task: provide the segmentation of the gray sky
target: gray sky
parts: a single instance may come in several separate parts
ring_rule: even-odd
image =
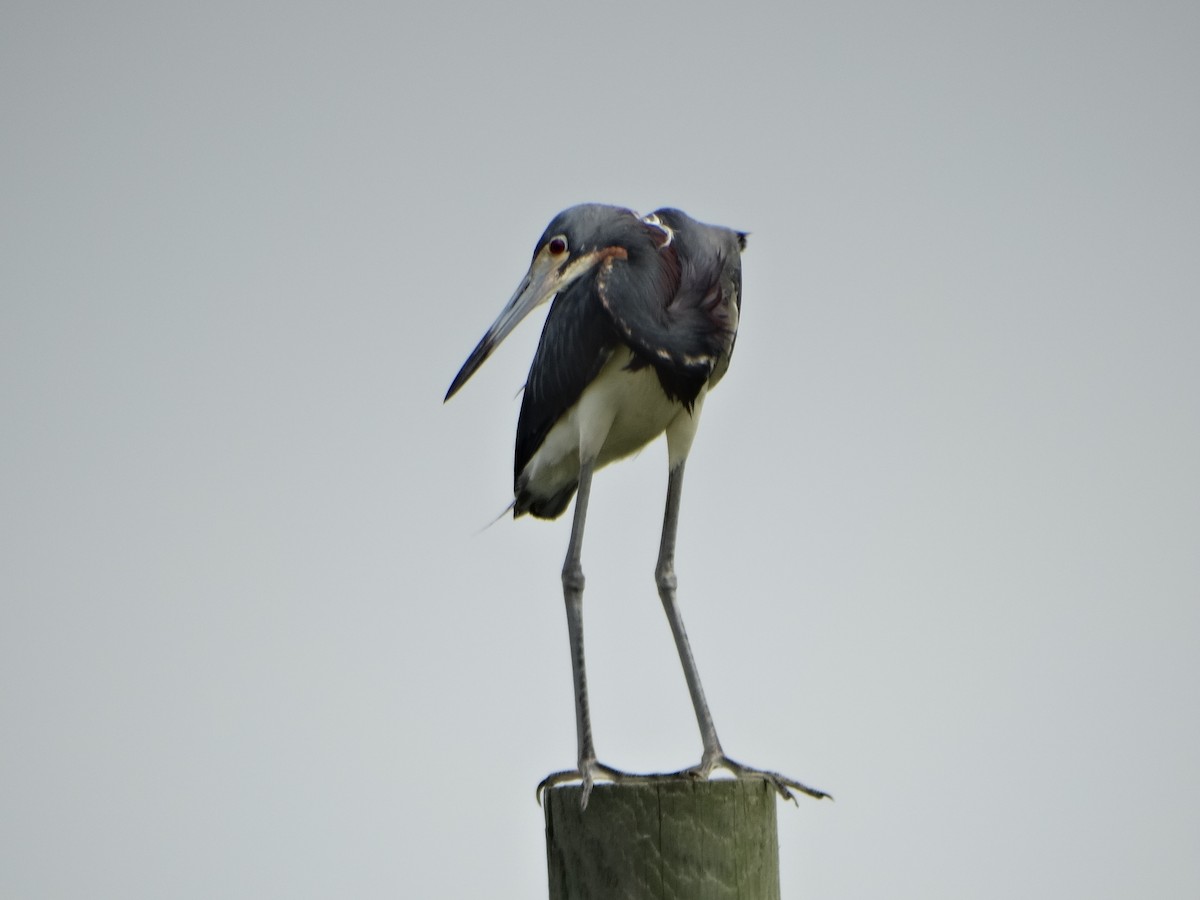
[[[540,897],[546,892],[542,824],[533,785],[575,759],[572,701],[559,578],[568,522],[490,521],[508,504],[517,399],[541,320],[527,322],[450,405],[440,403],[450,378],[518,282],[537,237],[555,211],[581,200],[681,209],[750,232],[741,333],[730,373],[709,400],[689,468],[678,559],[681,600],[717,725],[729,754],[829,789],[837,802],[779,807],[784,896],[825,898],[1196,897],[1200,892],[1200,403],[1198,7],[1193,3],[483,4],[6,4],[0,34],[0,415],[0,896],[25,898]],[[633,770],[676,769],[699,759],[699,738],[652,578],[666,477],[662,444],[597,476],[585,549],[587,636],[597,750],[604,761]]]

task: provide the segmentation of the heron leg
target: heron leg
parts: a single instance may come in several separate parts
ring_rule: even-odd
[[[701,765],[711,769],[724,755],[708,706],[677,601],[677,580],[674,569],[674,559],[685,461],[681,461],[670,470],[665,513],[656,572],[657,587],[676,645],[695,712],[704,747]]]
[[[674,569],[674,558],[685,460],[680,460],[670,471],[663,528],[656,572],[658,590],[679,654],[703,742],[703,755],[699,764],[683,773],[699,778],[707,778],[716,767],[725,768],[738,777],[766,779],[784,798],[796,801],[790,790],[796,790],[818,799],[830,796],[776,772],[748,767],[728,757],[722,749],[704,693],[677,601],[677,580]]]
[[[562,573],[562,579],[567,618],[575,702],[578,754],[576,771],[556,772],[546,777],[536,788],[539,800],[543,791],[559,783],[582,780],[581,806],[586,808],[595,778],[601,776],[617,781],[632,777],[597,761],[592,737],[584,656],[582,613],[582,602],[585,581],[581,563],[582,544],[594,466],[594,461],[581,464],[570,539]]]
[[[567,553],[562,572],[562,580],[567,619],[575,702],[579,772],[583,776],[585,796],[590,792],[591,783],[588,777],[588,766],[595,763],[595,753],[591,729],[584,655],[582,611],[582,604],[585,581],[581,563],[582,540],[585,528],[594,465],[590,462],[581,465],[572,526]]]

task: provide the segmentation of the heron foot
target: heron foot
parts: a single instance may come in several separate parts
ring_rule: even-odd
[[[581,809],[586,809],[594,781],[600,779],[618,783],[647,782],[663,776],[646,775],[624,772],[593,759],[581,761],[578,769],[561,771],[550,774],[537,785],[535,796],[540,806],[544,792],[559,784],[577,781],[582,783]]]
[[[797,791],[817,799],[833,799],[831,795],[776,772],[749,767],[728,757],[722,753],[706,754],[699,764],[679,773],[699,780],[707,780],[714,769],[722,768],[732,773],[739,779],[761,779],[766,781],[776,789],[780,796],[798,805],[796,798],[792,791]]]
[[[566,770],[550,774],[537,785],[535,797],[540,805],[544,792],[557,785],[577,781],[582,782],[581,809],[586,809],[594,782],[599,779],[623,784],[660,782],[688,778],[699,781],[708,780],[714,770],[720,768],[727,770],[739,779],[754,779],[767,781],[783,798],[798,804],[793,790],[817,799],[833,799],[832,795],[804,784],[777,772],[749,767],[722,754],[705,755],[699,764],[690,768],[668,773],[632,773],[618,770],[595,760],[585,761],[577,770]]]

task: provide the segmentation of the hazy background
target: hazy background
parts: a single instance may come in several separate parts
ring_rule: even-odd
[[[338,3],[71,4],[9,1],[0,22],[0,511],[0,895],[9,898],[538,898],[547,890],[538,779],[574,761],[574,725],[559,575],[568,522],[491,521],[510,501],[512,432],[541,317],[526,324],[449,406],[441,405],[447,383],[515,286],[550,216],[579,200],[677,207],[750,233],[741,334],[730,374],[709,401],[689,468],[678,559],[681,598],[716,721],[729,754],[829,789],[838,800],[779,807],[784,891],[788,898],[1194,898],[1200,895],[1200,60],[1196,3]],[[597,746],[605,762],[632,769],[676,769],[699,759],[699,737],[652,577],[666,476],[663,446],[597,477],[585,549],[587,633]]]

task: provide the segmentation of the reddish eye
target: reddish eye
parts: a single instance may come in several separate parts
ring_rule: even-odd
[[[561,237],[555,237],[549,242],[548,246],[550,253],[556,256],[566,253],[567,245],[565,240]]]

